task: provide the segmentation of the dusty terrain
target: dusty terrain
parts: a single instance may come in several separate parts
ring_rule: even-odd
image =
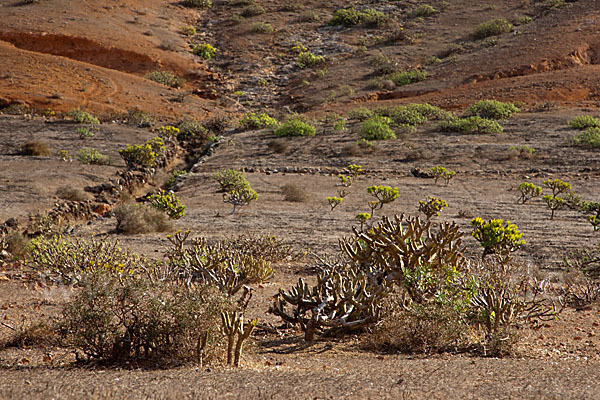
[[[560,210],[552,221],[541,199],[517,205],[518,185],[525,180],[541,185],[548,178],[561,178],[586,200],[599,201],[600,155],[596,149],[569,146],[568,141],[575,133],[566,123],[577,114],[600,116],[600,1],[580,0],[555,8],[541,1],[429,2],[441,12],[419,20],[409,15],[421,2],[353,2],[358,7],[373,7],[392,15],[396,21],[384,27],[328,27],[333,12],[348,2],[261,0],[265,13],[238,21],[245,6],[214,0],[212,10],[187,9],[178,2],[129,0],[99,5],[93,1],[40,0],[31,4],[12,0],[0,3],[0,177],[0,223],[14,217],[24,224],[30,213],[52,209],[58,201],[56,188],[67,185],[82,189],[109,182],[126,166],[117,152],[128,144],[139,144],[156,135],[155,129],[163,123],[177,124],[185,115],[205,119],[217,115],[229,115],[233,121],[245,111],[266,111],[279,118],[289,111],[303,112],[317,124],[316,137],[286,138],[286,150],[275,152],[271,131],[241,131],[232,121],[212,154],[173,162],[168,169],[189,169],[175,190],[187,210],[176,226],[213,239],[237,233],[276,235],[297,250],[322,255],[336,255],[338,239],[350,235],[356,213],[368,211],[366,186],[381,184],[400,187],[400,198],[377,212],[381,215],[416,214],[418,201],[432,195],[446,200],[449,206],[436,221],[455,221],[462,227],[469,257],[479,257],[481,251],[469,232],[472,217],[509,219],[518,225],[527,243],[516,254],[517,259],[557,283],[566,279],[561,263],[566,251],[597,246],[599,237],[587,221],[574,211]],[[567,308],[553,321],[524,327],[515,355],[499,359],[470,354],[379,354],[363,348],[360,335],[304,343],[301,331],[257,329],[252,349],[246,353],[241,368],[184,366],[168,369],[140,367],[107,368],[77,364],[72,351],[43,343],[0,349],[0,398],[514,398],[585,399],[600,397],[600,308],[596,305],[583,309]],[[426,102],[460,113],[477,100],[490,99],[519,102],[523,111],[502,123],[505,132],[497,134],[458,134],[441,132],[433,121],[367,151],[356,146],[359,123],[348,119],[347,132],[335,132],[326,116],[336,113],[345,117],[351,109]],[[0,268],[0,341],[11,337],[16,330],[56,316],[73,289],[44,285],[20,262],[7,261]],[[247,316],[274,328],[282,321],[266,312],[277,289],[290,287],[300,276],[314,280],[310,255],[299,261],[276,264],[274,279],[257,288]],[[125,246],[150,257],[160,257],[166,243],[165,234],[115,235],[115,218],[109,213],[71,224],[71,235],[117,238]],[[260,198],[232,216],[230,205],[223,203],[212,175],[222,168],[243,169]],[[381,88],[373,84],[372,56],[385,53],[400,71],[422,66],[429,79],[406,86]],[[339,171],[351,163],[363,165],[367,172],[352,186],[343,204],[331,212],[325,197],[336,195]],[[471,38],[476,24],[494,18],[506,18],[516,25],[493,44]],[[60,115],[74,108],[84,109],[102,118],[92,138],[81,138],[75,124]],[[112,158],[108,165],[90,165],[61,159],[56,153],[64,149],[74,156],[81,147],[93,147]],[[448,186],[409,174],[412,167],[425,170],[440,164],[458,173]],[[326,64],[312,69],[297,69],[292,47],[299,44],[326,58]],[[170,88],[144,78],[146,73],[166,69],[187,80],[182,88]],[[151,114],[157,123],[151,128],[122,124],[128,111],[136,108]],[[46,156],[24,156],[19,150],[29,141],[46,142],[52,153]],[[304,202],[285,202],[282,187],[288,183],[301,187],[308,197]],[[218,50],[215,59],[203,60],[190,52],[193,44],[210,43]],[[133,195],[139,196],[163,184],[169,171],[160,171]],[[427,60],[454,45],[462,49],[432,64]],[[250,26],[259,21],[271,23],[273,33],[256,33]],[[509,149],[523,144],[536,148],[532,157]],[[190,38],[180,33],[182,25],[194,25],[199,33]],[[390,43],[384,39],[402,26],[403,39]],[[99,202],[88,190],[89,201]]]

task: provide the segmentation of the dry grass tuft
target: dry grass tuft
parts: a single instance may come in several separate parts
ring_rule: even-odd
[[[85,201],[89,199],[88,195],[82,190],[69,185],[65,185],[57,188],[55,193],[57,197],[64,200],[75,201]]]
[[[172,231],[174,228],[172,223],[169,219],[167,215],[153,208],[135,204],[125,204],[116,208],[114,212],[117,222],[116,230],[121,233],[132,234],[159,232],[165,232]]]
[[[43,142],[37,141],[31,141],[26,143],[21,147],[20,154],[28,156],[48,156],[52,154],[52,150],[50,149],[49,145]]]
[[[297,185],[293,184],[285,184],[281,189],[284,196],[284,201],[295,202],[305,202],[309,201],[309,196],[307,192],[301,187]]]

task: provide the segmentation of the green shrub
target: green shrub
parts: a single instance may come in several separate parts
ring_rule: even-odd
[[[329,22],[329,25],[334,26],[338,25],[353,26],[363,24],[373,26],[382,26],[389,20],[388,16],[383,12],[372,9],[365,9],[364,11],[360,11],[353,8],[349,8],[345,9],[340,9],[336,10],[332,18]]]
[[[105,165],[110,164],[110,157],[102,154],[93,148],[85,147],[80,149],[77,155],[77,159],[81,162],[86,164]]]
[[[371,117],[363,122],[362,121],[360,135],[362,139],[371,140],[382,140],[395,139],[396,137],[395,132],[389,127],[392,122],[390,118],[378,115],[374,115],[376,116]]]
[[[600,120],[592,116],[586,115],[580,115],[582,116],[577,116],[570,120],[568,123],[569,126],[574,129],[583,130],[590,128],[600,128]]]
[[[334,196],[330,197],[327,197],[328,204],[330,205],[332,211],[339,205],[342,203],[343,199],[343,197],[339,197]]]
[[[372,110],[365,107],[359,107],[361,108],[356,108],[350,111],[348,115],[349,120],[350,119],[362,121],[366,120],[370,118],[375,114]]]
[[[180,28],[180,32],[185,35],[188,36],[193,36],[197,34],[197,31],[195,27],[191,25],[184,25]]]
[[[212,59],[216,54],[216,49],[212,46],[210,44],[204,43],[203,44],[195,45],[192,50],[193,54],[201,57],[206,60]]]
[[[572,138],[571,141],[574,145],[579,146],[596,148],[600,148],[600,128],[596,127],[592,127],[584,130],[584,131],[579,133]]]
[[[409,71],[397,72],[387,76],[387,78],[393,82],[397,86],[401,86],[423,81],[428,77],[426,71],[418,70]]]
[[[164,190],[160,190],[159,193],[149,196],[148,199],[153,207],[157,209],[162,212],[166,213],[171,219],[178,219],[184,216],[186,206],[181,204],[179,198],[173,193],[165,192]]]
[[[127,119],[127,123],[135,125],[139,127],[151,127],[154,123],[154,119],[149,113],[138,108],[134,106],[134,108],[128,110]]]
[[[254,22],[251,26],[251,30],[255,33],[260,33],[265,34],[272,33],[274,30],[273,26],[269,23],[260,21],[261,22]]]
[[[479,117],[478,115],[465,118],[453,118],[440,122],[439,127],[441,131],[446,132],[473,133],[499,133],[503,131],[503,127],[498,122]]]
[[[279,137],[298,136],[314,136],[316,133],[316,128],[308,123],[303,121],[298,117],[294,117],[282,124],[279,128],[275,130],[274,134]]]
[[[296,62],[297,66],[302,69],[306,68],[310,68],[325,62],[325,58],[322,56],[318,56],[308,51],[303,51],[298,54]]]
[[[543,182],[544,186],[552,190],[552,195],[547,195],[542,198],[546,203],[546,204],[551,211],[551,220],[553,220],[554,215],[555,211],[560,209],[567,205],[567,200],[559,195],[563,194],[567,194],[567,195],[571,193],[571,186],[569,183],[561,181],[560,179],[548,179]]]
[[[239,122],[239,126],[243,129],[255,129],[274,128],[278,126],[279,122],[275,118],[271,117],[266,113],[247,113],[242,116]]]
[[[227,192],[238,189],[251,186],[250,185],[243,172],[237,171],[233,169],[224,169],[217,172],[214,176],[214,178],[219,185],[220,189],[218,190],[221,192]]]
[[[349,8],[347,9],[340,9],[336,10],[332,18],[329,22],[329,25],[333,26],[340,25],[350,26],[357,25],[361,22],[361,12],[353,8]]]
[[[430,5],[426,4],[418,6],[415,10],[412,11],[411,15],[413,18],[424,17],[428,17],[433,15],[438,12],[435,8]]]
[[[373,186],[367,187],[367,193],[376,198],[378,208],[380,209],[386,204],[390,203],[399,198],[399,190],[397,187],[383,186],[379,186],[375,185]],[[374,213],[375,207],[372,207],[371,215]]]
[[[183,4],[188,7],[199,8],[211,8],[212,6],[212,0],[183,0]]]
[[[84,240],[72,238],[65,238],[59,235],[55,235],[49,238],[41,236],[30,241],[27,247],[27,256],[25,262],[32,268],[52,281],[69,284],[75,284],[83,281],[87,272],[103,269],[109,269],[117,273],[134,273],[141,258],[120,248],[118,241],[99,240]]]
[[[101,122],[96,117],[89,113],[88,112],[77,109],[71,109],[67,114],[72,120],[78,123],[87,124],[98,124]]]
[[[520,109],[512,103],[501,102],[494,100],[482,100],[470,106],[467,110],[470,113],[483,118],[489,119],[493,119],[497,120],[510,118],[513,113],[521,111]]]
[[[248,18],[251,17],[260,15],[265,13],[265,10],[261,5],[257,4],[250,4],[242,10],[240,14],[244,17]]]
[[[481,218],[475,218],[470,222],[474,228],[472,235],[481,245],[484,250],[481,258],[484,258],[488,255],[493,254],[497,256],[502,263],[508,262],[510,258],[510,254],[523,245],[525,241],[521,239],[523,235],[515,224],[511,224],[510,221],[505,221],[501,219],[492,219],[485,223]]]
[[[186,118],[178,125],[179,132],[177,136],[179,140],[204,140],[207,136],[208,132],[204,125],[197,120],[193,118]]]
[[[168,71],[153,71],[153,72],[146,74],[145,78],[150,80],[164,85],[169,87],[178,88],[182,87],[185,83],[185,79],[179,78],[174,74]]]
[[[144,144],[140,145],[129,145],[124,149],[120,150],[119,153],[129,167],[139,166],[147,168],[154,167],[157,165],[158,158],[163,157],[165,153],[165,146],[163,141],[160,137],[156,137],[149,140]]]
[[[482,23],[477,26],[474,33],[474,37],[477,39],[484,39],[488,37],[510,32],[514,26],[505,19],[494,19]]]

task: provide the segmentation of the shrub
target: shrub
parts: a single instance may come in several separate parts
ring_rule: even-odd
[[[374,115],[373,111],[369,109],[364,107],[359,107],[361,108],[356,108],[350,111],[348,115],[349,120],[350,119],[362,121],[366,120],[370,118]]]
[[[141,258],[120,248],[118,241],[94,240],[89,241],[71,238],[65,238],[59,235],[55,235],[49,238],[39,237],[31,240],[27,246],[27,254],[26,263],[35,270],[42,274],[52,281],[70,284],[76,284],[83,281],[87,272],[103,269],[122,274],[134,273]]]
[[[178,88],[182,87],[185,83],[185,79],[179,78],[174,74],[168,71],[154,71],[145,75],[145,78],[169,87]]]
[[[363,122],[362,121],[360,134],[362,139],[371,140],[382,140],[395,139],[396,137],[395,132],[389,127],[392,122],[390,118],[378,115],[374,115],[376,116],[371,117]]]
[[[187,36],[193,36],[197,34],[197,31],[195,27],[191,25],[183,25],[182,27],[181,25],[180,32],[183,34]]]
[[[251,30],[256,33],[260,33],[265,34],[272,33],[274,30],[273,26],[269,23],[260,21],[261,22],[254,22],[251,26]]]
[[[285,184],[281,189],[284,196],[284,200],[290,202],[307,202],[310,198],[308,194],[304,188],[300,186],[291,183],[289,184]]]
[[[77,159],[81,162],[86,164],[105,165],[110,164],[110,157],[102,154],[93,148],[85,147],[80,149],[77,155]]]
[[[149,196],[148,199],[153,207],[160,211],[165,213],[172,219],[178,219],[185,215],[185,205],[180,204],[180,200],[174,193],[170,193],[160,190],[160,192],[156,194]]]
[[[317,133],[315,127],[306,122],[302,121],[299,117],[294,117],[284,123],[277,129],[274,132],[275,135],[280,137],[297,136],[313,136]]]
[[[289,149],[290,147],[288,141],[287,141],[283,139],[275,139],[271,141],[270,141],[268,145],[268,146],[273,152],[281,154],[285,153],[290,150]]]
[[[582,116],[577,116],[570,120],[568,123],[569,126],[574,129],[583,130],[590,128],[600,128],[600,120],[592,116],[586,115],[580,115]]]
[[[470,113],[486,119],[493,119],[497,120],[502,119],[506,119],[510,118],[513,113],[521,111],[520,109],[512,103],[502,102],[494,100],[482,100],[470,106],[467,110]]]
[[[325,62],[325,58],[322,56],[318,56],[308,51],[303,51],[298,54],[296,62],[297,66],[302,69],[306,68],[310,68]]]
[[[84,352],[88,357],[107,361],[118,362],[149,359],[166,362],[195,360],[202,363],[204,354],[210,356],[220,342],[219,321],[220,311],[231,307],[226,299],[210,286],[187,285],[148,277],[159,275],[158,267],[147,267],[148,274],[122,274],[100,269],[89,271],[80,285],[81,289],[63,308],[62,334],[68,343]]]
[[[261,5],[257,4],[250,4],[241,11],[242,16],[247,18],[260,15],[265,13],[265,10]]]
[[[579,133],[572,138],[571,137],[571,141],[574,145],[579,146],[595,148],[600,148],[600,127],[592,127],[584,130],[584,131]]]
[[[418,210],[424,214],[428,220],[435,216],[439,216],[441,211],[448,206],[447,202],[441,199],[429,196],[426,200],[420,200],[419,203]]]
[[[151,127],[154,123],[154,119],[149,113],[138,108],[134,106],[134,108],[128,110],[127,119],[127,123],[135,125],[139,127]]]
[[[215,181],[216,180],[220,187],[219,192],[228,192],[232,190],[238,189],[251,186],[250,185],[243,172],[237,171],[233,169],[226,169],[218,171],[214,176]]]
[[[22,146],[20,150],[20,155],[33,156],[48,156],[52,154],[52,150],[50,149],[49,145],[43,142],[37,141],[29,141]]]
[[[279,122],[275,118],[271,117],[266,113],[247,113],[242,116],[239,122],[239,126],[243,129],[256,129],[273,128],[278,126]]]
[[[148,168],[156,166],[160,157],[164,157],[165,151],[165,146],[163,141],[160,137],[156,137],[149,140],[144,145],[135,145],[133,146],[129,145],[124,149],[120,150],[119,153],[129,167],[138,166]]]
[[[188,7],[201,8],[211,8],[212,6],[212,0],[183,0],[183,4]]]
[[[340,9],[336,10],[332,18],[329,22],[329,25],[334,26],[339,25],[352,26],[360,24],[375,26],[382,26],[389,20],[388,16],[383,12],[372,9],[365,9],[364,11],[360,11],[353,8],[349,8],[345,9]]]
[[[430,171],[433,176],[435,180],[436,185],[439,179],[443,179],[444,180],[446,185],[448,185],[449,181],[456,176],[456,172],[449,169],[444,168],[446,167],[435,166],[430,169]]]
[[[333,26],[340,25],[350,26],[357,25],[361,22],[361,12],[353,8],[349,8],[347,9],[340,9],[336,10],[332,18],[329,22],[329,25]]]
[[[503,127],[498,122],[479,117],[478,115],[465,118],[453,118],[440,122],[439,127],[441,131],[446,132],[471,133],[499,133],[503,131]]]
[[[178,126],[179,131],[178,138],[180,140],[204,140],[207,135],[207,129],[197,119],[191,118],[186,117]]]
[[[356,215],[355,218],[361,225],[361,230],[362,232],[365,223],[371,218],[371,214],[369,213],[360,213]]]
[[[116,231],[127,234],[134,234],[160,232],[167,232],[173,230],[173,226],[167,215],[154,208],[136,204],[125,204],[115,208],[114,212],[117,222]]]
[[[201,57],[206,60],[209,60],[213,58],[216,54],[216,49],[212,46],[210,44],[204,43],[203,44],[195,45],[192,50],[193,54]]]
[[[474,228],[472,235],[481,245],[484,250],[482,255],[482,259],[491,254],[495,254],[503,264],[509,261],[511,253],[523,245],[525,241],[521,239],[523,235],[515,224],[511,224],[510,221],[505,221],[501,219],[492,219],[485,223],[481,218],[475,218],[470,222]]]
[[[414,10],[412,11],[411,15],[413,18],[424,17],[428,17],[433,15],[438,12],[435,8],[430,5],[426,4],[422,5],[421,5]]]
[[[77,109],[72,109],[66,114],[75,122],[85,124],[98,124],[100,123],[98,119],[89,113],[88,112]]]
[[[482,23],[477,26],[473,36],[477,39],[484,39],[488,37],[510,32],[514,26],[505,19],[494,19]]]
[[[85,192],[78,188],[69,185],[65,185],[57,188],[55,194],[55,195],[61,199],[72,201],[76,201],[80,202],[88,200],[88,196]]]
[[[401,86],[423,81],[428,77],[426,71],[420,70],[413,70],[409,71],[397,72],[390,75],[387,77],[397,86]]]

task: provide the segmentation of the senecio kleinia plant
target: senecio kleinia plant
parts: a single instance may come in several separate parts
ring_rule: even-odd
[[[523,235],[518,229],[516,225],[501,219],[492,219],[486,222],[479,218],[475,218],[470,222],[474,228],[472,235],[481,245],[484,249],[482,259],[491,254],[495,254],[502,263],[509,262],[511,252],[515,251],[523,245],[525,241],[521,239]]]
[[[588,115],[581,115],[575,117],[568,122],[569,127],[580,130],[584,130],[590,128],[600,128],[600,120],[592,116]]]
[[[396,135],[390,126],[393,122],[391,118],[379,115],[375,115],[362,122],[360,132],[361,138],[368,140],[382,140],[395,139]]]
[[[418,210],[424,214],[428,220],[435,216],[439,216],[441,211],[448,206],[447,202],[441,199],[434,197],[429,196],[426,200],[419,201]]]
[[[302,69],[306,68],[310,68],[325,62],[325,57],[318,55],[316,55],[309,51],[303,51],[298,54],[296,62],[297,66]]]
[[[435,180],[436,185],[439,179],[443,179],[446,185],[448,185],[449,181],[456,175],[456,172],[449,169],[444,168],[444,167],[437,166],[430,169],[430,170]]]
[[[367,213],[360,213],[355,216],[355,218],[356,220],[361,223],[361,232],[363,229],[363,227],[366,222],[371,218],[371,214]]]
[[[533,198],[538,197],[542,194],[542,188],[532,183],[524,182],[519,185],[519,189],[521,193],[521,195],[518,200],[518,203],[525,204],[529,200]]]
[[[472,114],[487,119],[492,119],[497,120],[510,118],[512,114],[521,111],[518,107],[512,103],[508,102],[502,102],[494,100],[482,100],[470,106],[467,111]]]
[[[391,203],[399,197],[399,189],[396,187],[393,188],[389,186],[378,186],[374,185],[367,188],[368,195],[369,194],[377,199],[377,205],[380,210],[384,204]],[[370,204],[370,208],[371,206],[374,204]],[[372,212],[375,210],[372,208]]]
[[[343,199],[343,197],[338,197],[332,196],[334,197],[327,197],[327,200],[331,208],[331,211],[333,211],[336,207],[342,203]]]
[[[552,190],[552,194],[550,195],[543,196],[543,199],[546,203],[548,207],[551,211],[551,221],[553,218],[556,210],[563,208],[567,202],[564,198],[558,196],[563,193],[568,194],[571,190],[571,185],[558,179],[549,179],[544,182],[544,186]]]
[[[178,219],[184,216],[186,206],[181,204],[179,198],[173,193],[162,190],[159,193],[149,196],[148,199],[153,207],[165,213],[172,219]]]
[[[229,203],[233,205],[232,214],[233,215],[238,207],[246,206],[258,198],[258,195],[249,185],[235,188],[223,194],[223,201]]]

